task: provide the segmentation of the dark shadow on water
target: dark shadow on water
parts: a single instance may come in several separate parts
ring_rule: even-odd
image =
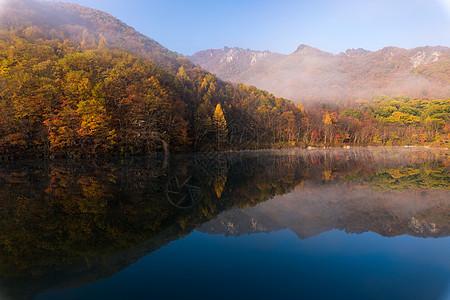
[[[239,253],[224,236],[244,237],[250,234],[283,232],[288,229],[295,234],[298,251],[289,257],[301,259],[304,244],[321,234],[336,229],[349,233],[373,232],[382,237],[414,236],[419,246],[430,238],[447,241],[450,230],[450,160],[448,151],[442,150],[394,148],[373,148],[375,149],[303,150],[195,154],[172,156],[167,164],[162,157],[139,157],[120,160],[54,161],[24,161],[5,162],[0,167],[0,285],[6,299],[31,299],[46,291],[79,287],[111,278],[134,263],[150,260],[178,240],[188,236],[198,239],[196,246],[201,254],[206,235],[192,234],[194,230],[224,238],[231,256]],[[430,290],[430,299],[436,299],[445,292],[450,275],[449,256],[438,273],[429,268],[420,269],[431,273],[423,275],[436,279]],[[268,280],[237,267],[233,274],[239,277],[241,273],[256,277],[248,285],[265,284],[269,296],[270,285],[281,287],[294,280],[295,272],[288,273],[277,279]],[[309,256],[316,264],[318,278],[323,278],[323,284],[334,285],[332,276],[323,276],[318,273],[336,270],[322,262],[340,264],[332,258]],[[352,274],[360,281],[366,276],[376,281],[387,274],[382,270],[371,269],[371,274]],[[219,276],[222,265],[218,264],[216,270],[199,276]],[[333,235],[316,249],[326,248],[333,243]],[[261,253],[249,250],[241,259]],[[400,261],[404,269],[417,267]],[[407,280],[407,272],[399,272],[401,278]],[[196,259],[197,267],[202,265],[202,259]],[[359,245],[355,242],[344,253]],[[367,283],[366,290],[377,288]],[[361,266],[368,262],[355,260]],[[272,265],[274,271],[281,271]]]

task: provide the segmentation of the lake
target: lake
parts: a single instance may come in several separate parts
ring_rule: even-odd
[[[0,299],[347,299],[450,299],[450,151],[443,149],[393,147],[377,148],[287,150],[172,155],[168,158],[157,156],[116,159],[53,160],[22,160],[1,162],[0,168]]]

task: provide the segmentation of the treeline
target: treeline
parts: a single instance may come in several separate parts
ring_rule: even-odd
[[[167,144],[173,150],[193,150],[241,148],[248,148],[285,140],[294,134],[296,126],[304,116],[301,110],[288,101],[252,87],[242,85],[234,86],[223,82],[199,68],[185,68],[181,66],[176,73],[165,70],[149,61],[119,50],[109,50],[103,38],[96,43],[76,45],[66,40],[48,39],[45,32],[36,27],[30,27],[21,30],[0,32],[0,56],[2,61],[0,75],[0,152],[11,154],[16,153],[38,155],[72,155],[106,153],[147,153]]]
[[[305,108],[254,87],[228,84],[197,67],[181,64],[175,73],[150,61],[121,50],[110,50],[105,39],[76,43],[54,37],[38,27],[32,26],[22,29],[0,31],[0,152],[2,156],[74,156],[110,153],[119,154],[143,154],[168,148],[172,151],[196,151],[316,146],[428,144],[446,145],[450,139],[450,100],[422,100],[399,97],[362,101],[343,107],[324,105]]]
[[[0,8],[0,156],[72,156],[106,154],[140,154],[167,149],[174,151],[197,151],[319,146],[425,144],[449,145],[449,100],[414,100],[406,98],[384,98],[340,106],[320,105],[304,108],[289,101],[253,87],[229,84],[200,68],[182,56],[170,51],[107,13],[73,4],[26,0],[7,0]]]
[[[218,150],[269,147],[272,142],[285,139],[281,131],[275,131],[275,124],[287,124],[286,119],[292,120],[292,115],[300,119],[303,115],[292,103],[252,87],[240,86],[236,87],[218,79],[213,75],[196,66],[186,58],[165,48],[107,13],[75,4],[59,3],[30,0],[7,0],[0,8],[0,47],[2,63],[0,105],[2,120],[0,130],[0,153],[7,157],[16,154],[53,156],[109,153],[138,154],[161,149],[167,146],[173,151],[189,151]],[[270,128],[263,123],[266,118],[265,111],[259,111],[261,101],[271,113],[269,121]],[[30,101],[35,109],[28,109],[24,114],[21,107]]]
[[[355,145],[421,145],[450,146],[450,98],[440,100],[414,99],[400,96],[398,97],[379,97],[372,100],[361,100],[340,106],[318,105],[310,109],[308,115],[308,128],[303,137],[303,142],[307,144],[328,146]]]

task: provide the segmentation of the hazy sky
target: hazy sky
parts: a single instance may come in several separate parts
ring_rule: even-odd
[[[235,46],[257,50],[268,50],[287,54],[292,52],[301,44],[307,44],[329,52],[338,53],[350,48],[364,48],[370,50],[375,50],[388,46],[397,46],[407,48],[428,45],[437,45],[450,46],[450,0],[303,0],[228,0],[224,1],[204,0],[65,0],[103,10],[117,17],[126,23],[134,27],[140,32],[154,39],[171,50],[188,55],[200,50]]]

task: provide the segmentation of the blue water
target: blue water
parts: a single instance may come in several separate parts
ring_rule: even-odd
[[[230,237],[202,233],[195,231],[183,239],[177,240],[145,257],[112,277],[83,287],[66,290],[46,292],[38,296],[35,300],[66,299],[440,299],[449,299],[450,267],[449,255],[450,251],[450,238],[428,239],[405,236],[386,238],[374,233],[350,234],[335,230],[302,241],[288,229],[275,232]]]
[[[157,157],[144,157],[119,160],[65,161],[15,161],[0,165],[0,300],[131,299],[386,299],[450,300],[450,157],[448,151],[422,148],[356,149],[339,149],[198,154],[174,156],[167,160]]]

